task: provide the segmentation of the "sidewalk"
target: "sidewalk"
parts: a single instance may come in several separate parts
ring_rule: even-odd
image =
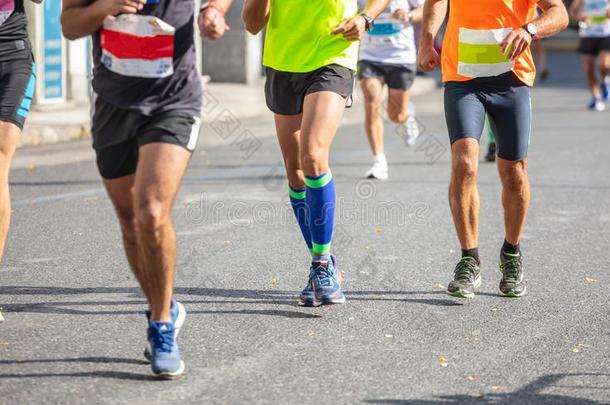
[[[28,118],[24,129],[24,133],[19,146],[49,144],[87,138],[90,138],[90,105],[87,103],[63,105],[59,107],[48,107],[32,110]],[[226,83],[208,83],[204,85],[204,104],[202,121],[207,124],[224,111],[228,111],[237,119],[248,119],[257,118],[269,113],[264,100],[263,79],[258,83],[249,85]],[[419,95],[424,94],[434,89],[437,81],[431,77],[422,77],[418,76],[412,90],[412,95]],[[359,96],[356,90],[356,103]]]

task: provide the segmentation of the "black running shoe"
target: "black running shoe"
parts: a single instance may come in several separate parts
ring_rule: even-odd
[[[502,274],[502,278],[499,284],[500,291],[504,296],[513,297],[522,297],[526,292],[526,285],[524,279],[524,272],[521,253],[514,255],[501,252],[500,257],[499,268]]]
[[[473,299],[475,291],[479,289],[481,285],[481,274],[479,265],[475,259],[471,257],[462,257],[456,266],[454,273],[454,279],[448,284],[447,292],[449,295],[461,298],[466,298]]]
[[[486,153],[485,160],[488,162],[494,162],[496,159],[496,144],[494,143],[489,143],[488,150],[487,155]]]

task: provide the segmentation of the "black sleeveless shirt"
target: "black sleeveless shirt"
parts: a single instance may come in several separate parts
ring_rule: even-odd
[[[107,69],[105,65],[101,63],[102,51],[100,43],[101,33],[101,28],[93,36],[93,52],[94,68],[93,89],[102,100],[119,108],[137,110],[146,116],[171,111],[178,113],[199,116],[201,108],[202,92],[200,77],[196,67],[196,57],[194,39],[194,0],[159,0],[157,4],[148,4],[137,14],[154,16],[175,27],[174,51],[173,64],[174,74],[164,78],[144,78],[123,76]]]
[[[12,9],[14,5],[14,10],[8,15],[9,11],[0,11],[0,61],[17,59],[30,57],[31,47],[28,36],[27,27],[27,17],[24,8],[24,0],[0,0],[0,3],[8,3],[8,10]]]

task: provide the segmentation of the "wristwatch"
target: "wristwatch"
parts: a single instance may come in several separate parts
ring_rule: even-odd
[[[412,23],[413,19],[413,12],[411,11],[409,11],[407,15],[408,19],[408,22],[411,23]]]
[[[524,29],[529,33],[533,40],[534,37],[535,38],[538,33],[538,30],[536,26],[532,23],[529,23],[524,26]]]
[[[367,32],[371,30],[374,24],[374,20],[369,16],[365,13],[360,13],[359,15],[364,18],[365,22],[365,29]]]

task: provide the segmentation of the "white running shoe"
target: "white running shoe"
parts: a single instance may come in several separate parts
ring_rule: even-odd
[[[408,120],[402,125],[405,125],[405,136],[404,140],[406,145],[410,147],[415,145],[420,135],[420,129],[419,124],[416,119],[414,115],[409,115]]]
[[[372,178],[380,180],[384,180],[388,179],[388,166],[387,161],[384,156],[376,156],[375,161],[371,169],[366,172],[365,177],[368,178]]]

